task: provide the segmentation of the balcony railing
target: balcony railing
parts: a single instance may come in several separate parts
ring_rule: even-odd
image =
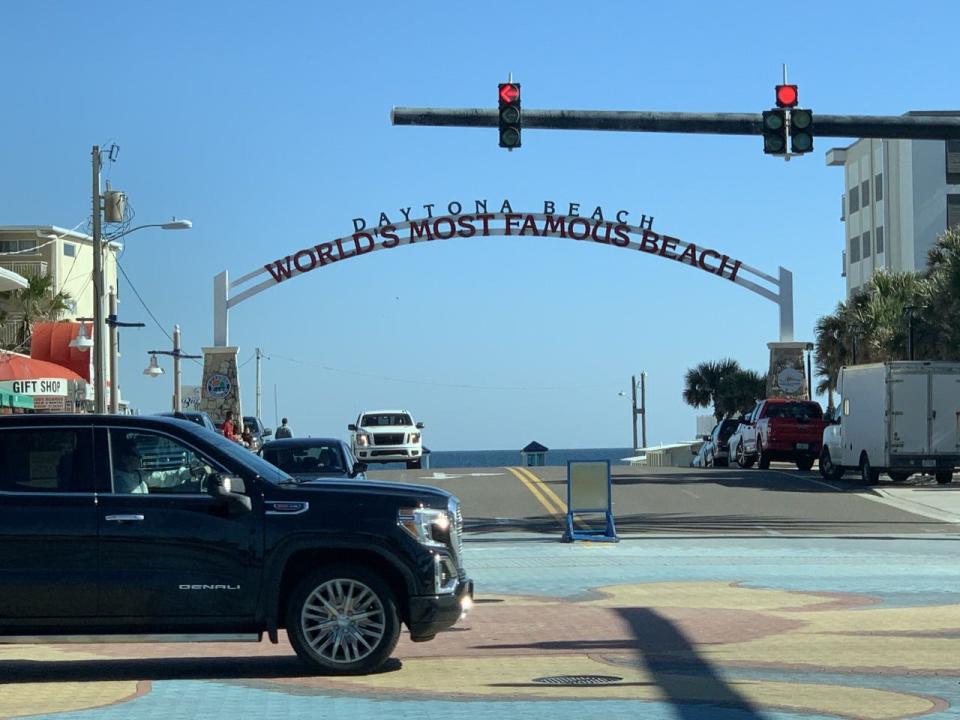
[[[17,331],[20,321],[8,319],[0,323],[0,346],[9,348],[17,344]]]
[[[0,259],[0,266],[13,272],[28,278],[32,276],[48,276],[48,263],[44,261],[25,261],[5,259]]]

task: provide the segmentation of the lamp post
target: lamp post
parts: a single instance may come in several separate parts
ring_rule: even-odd
[[[906,316],[908,326],[907,345],[907,359],[913,361],[915,358],[914,325],[914,312],[920,309],[918,306],[910,305],[904,306],[904,313]]]
[[[100,146],[94,145],[92,149],[92,232],[93,264],[92,281],[94,293],[93,312],[93,370],[94,398],[95,412],[101,414],[106,413],[106,354],[103,339],[104,335],[103,328],[107,323],[104,310],[105,298],[104,268],[102,228],[103,197],[100,189],[102,157]],[[168,230],[179,229],[189,229],[193,224],[188,220],[175,220],[168,223],[140,225],[108,238],[112,241],[146,227],[157,227]],[[111,401],[111,409],[115,405]]]
[[[157,363],[157,355],[167,355],[174,358],[174,380],[173,411],[178,412],[182,410],[181,380],[181,359],[197,359],[203,357],[199,355],[184,354],[181,349],[181,343],[180,326],[175,325],[173,335],[173,351],[150,350],[150,363],[143,373],[151,377],[158,377],[164,373],[163,369]]]
[[[115,414],[119,413],[119,382],[118,359],[118,327],[145,327],[144,323],[132,323],[120,322],[117,318],[117,296],[111,286],[109,296],[110,313],[104,322],[109,327],[110,343],[109,361],[112,387],[110,395],[110,413]],[[93,320],[93,318],[75,318],[81,323],[77,337],[70,341],[69,346],[84,352],[88,351],[91,347],[96,347],[95,342],[96,332],[93,340],[87,337],[84,323]]]

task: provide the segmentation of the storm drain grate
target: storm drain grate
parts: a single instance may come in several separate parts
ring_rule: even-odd
[[[533,679],[533,682],[546,685],[559,686],[579,686],[602,685],[612,684],[622,681],[623,677],[599,675],[559,675],[555,676],[548,676]]]

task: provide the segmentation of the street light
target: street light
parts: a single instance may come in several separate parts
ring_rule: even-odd
[[[173,335],[173,351],[152,350],[148,352],[151,356],[149,366],[142,372],[151,377],[158,377],[164,373],[163,369],[158,366],[157,355],[167,355],[174,358],[174,382],[173,411],[178,412],[182,411],[181,388],[181,370],[180,363],[181,359],[197,359],[203,357],[199,355],[184,354],[181,349],[181,343],[180,326],[175,325]]]
[[[104,303],[106,298],[103,267],[103,248],[102,225],[104,209],[101,203],[103,199],[100,186],[102,157],[100,147],[96,144],[92,149],[92,220],[93,271],[92,278],[94,293],[93,332],[94,372],[94,393],[95,413],[102,414],[106,412],[106,360],[103,339],[103,327],[109,324],[106,318]],[[192,221],[175,219],[166,223],[140,225],[107,238],[111,242],[141,229],[152,227],[156,227],[166,230],[188,229],[192,227]],[[114,160],[113,149],[109,158]],[[115,353],[115,343],[111,352]],[[115,403],[111,403],[112,408],[116,407]],[[115,356],[113,362],[115,368]]]

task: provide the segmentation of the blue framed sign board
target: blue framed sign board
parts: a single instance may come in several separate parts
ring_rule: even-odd
[[[612,486],[609,460],[597,461],[580,461],[570,460],[567,464],[567,507],[566,526],[563,538],[563,542],[572,542],[576,540],[587,540],[609,542],[618,542],[612,510]],[[578,513],[603,514],[603,528],[590,529],[582,527],[584,523],[578,518],[573,517]],[[582,525],[578,529],[575,525]]]

